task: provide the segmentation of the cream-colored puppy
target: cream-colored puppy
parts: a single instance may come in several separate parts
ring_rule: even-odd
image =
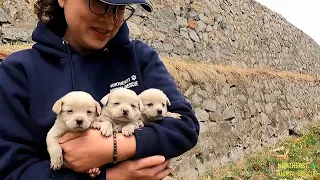
[[[74,131],[83,131],[89,128],[93,122],[97,119],[101,112],[101,108],[99,103],[89,94],[85,92],[81,91],[73,91],[68,93],[54,103],[52,109],[57,115],[56,119],[52,127],[47,134],[46,141],[51,163],[50,162],[50,167],[54,170],[60,169],[63,164],[63,157],[62,150],[59,144],[58,139],[67,132]]]
[[[168,112],[167,107],[171,105],[169,98],[168,98],[164,92],[159,89],[151,88],[146,90],[145,90],[138,95],[143,105],[142,113],[143,121],[145,122],[147,121],[152,122],[163,119],[165,117],[171,117],[179,119],[181,115],[177,113]]]
[[[129,136],[133,134],[135,129],[138,128],[141,120],[141,112],[142,104],[136,93],[132,90],[124,88],[119,88],[109,93],[102,98],[100,102],[104,105],[102,109],[101,115],[99,116],[97,121],[93,123],[93,127],[99,129],[104,136],[111,136],[113,131],[120,132],[125,136]]]

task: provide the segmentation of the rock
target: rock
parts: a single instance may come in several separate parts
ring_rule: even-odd
[[[205,100],[203,103],[203,108],[204,110],[213,112],[217,110],[217,106],[216,101],[212,100]]]
[[[213,31],[213,27],[211,25],[207,25],[206,30],[208,32],[212,32]]]
[[[199,13],[192,9],[188,14],[190,18],[196,19],[197,20],[198,19],[198,15]]]
[[[202,12],[203,10],[202,4],[196,1],[195,1],[191,4],[191,8],[192,8],[197,12]]]
[[[202,22],[206,23],[210,23],[209,20],[209,18],[207,17],[202,13],[199,14],[199,18]]]
[[[168,43],[164,43],[162,48],[163,50],[163,51],[167,52],[171,52],[174,48],[173,45]]]
[[[203,21],[198,21],[197,24],[198,25],[197,30],[203,32],[204,32],[207,26]]]
[[[189,31],[185,28],[181,28],[180,31],[181,38],[182,37],[186,39],[190,39],[188,32]]]
[[[190,86],[184,93],[185,96],[188,97],[194,92],[194,87],[192,86]]]
[[[165,34],[157,31],[155,31],[154,34],[154,38],[160,40],[161,41],[165,40],[166,36]]]
[[[142,29],[142,33],[146,39],[150,39],[154,38],[154,35],[152,29],[149,28],[145,26],[143,26]],[[134,33],[136,33],[135,31]]]
[[[177,23],[179,26],[186,27],[188,26],[188,20],[185,18],[179,16],[175,17],[177,18]]]
[[[230,106],[226,108],[225,108],[222,113],[223,119],[225,119],[226,120],[235,118],[236,116],[235,112],[234,107]]]
[[[9,14],[12,20],[16,19],[16,15],[18,11],[16,7],[14,6],[13,5],[10,1],[5,1],[3,4],[4,6],[8,8],[9,12]]]
[[[10,23],[14,24],[19,25],[19,28],[29,26],[27,27],[32,27],[34,28],[36,24],[37,18],[33,11],[33,7],[29,5],[30,4],[25,1],[17,0],[3,0],[2,7],[2,8],[7,14],[7,19]],[[1,0],[0,3],[1,5]]]
[[[190,50],[194,49],[194,45],[192,41],[190,40],[185,40],[185,47]]]
[[[3,36],[1,37],[7,41],[17,41],[30,42],[31,34],[32,36],[33,29],[17,28],[11,25],[4,25],[2,26],[2,30]]]
[[[223,119],[222,115],[218,112],[217,111],[215,112],[209,112],[209,115],[210,121],[215,122],[219,122],[223,120]]]
[[[187,24],[188,22],[188,27],[193,28],[191,29],[195,29],[197,26],[197,22],[196,21],[192,19],[188,19]]]
[[[202,101],[203,100],[201,96],[200,97],[198,93],[197,93],[193,95],[192,95],[191,99],[193,104],[196,105],[201,105]]]
[[[6,16],[4,11],[1,7],[0,10],[0,23],[8,22],[7,21]]]
[[[142,35],[142,31],[140,29],[138,25],[130,21],[127,21],[127,24],[130,30],[130,33],[134,35],[134,36],[138,36]]]
[[[197,116],[198,121],[203,122],[209,121],[209,114],[204,110],[200,108],[195,108],[196,118]]]
[[[196,42],[200,42],[199,36],[197,34],[194,30],[190,29],[189,31],[189,35],[192,40]]]

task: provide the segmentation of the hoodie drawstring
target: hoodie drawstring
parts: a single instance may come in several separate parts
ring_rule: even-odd
[[[72,89],[75,90],[75,81],[74,77],[73,64],[72,58],[68,44],[68,42],[64,40],[61,42],[66,46],[68,54],[68,59],[70,63],[70,67],[72,82]]]

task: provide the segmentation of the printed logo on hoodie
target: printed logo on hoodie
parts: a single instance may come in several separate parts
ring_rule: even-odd
[[[131,76],[121,81],[120,81],[110,84],[110,92],[114,91],[115,89],[122,88],[126,88],[128,89],[133,87],[137,87],[139,84],[137,80],[137,79],[136,75],[131,75]]]

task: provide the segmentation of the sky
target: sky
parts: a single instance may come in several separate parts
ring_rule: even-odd
[[[318,45],[320,45],[320,0],[255,0],[269,9],[270,9],[280,14],[289,22],[301,30],[308,35],[317,42]]]

